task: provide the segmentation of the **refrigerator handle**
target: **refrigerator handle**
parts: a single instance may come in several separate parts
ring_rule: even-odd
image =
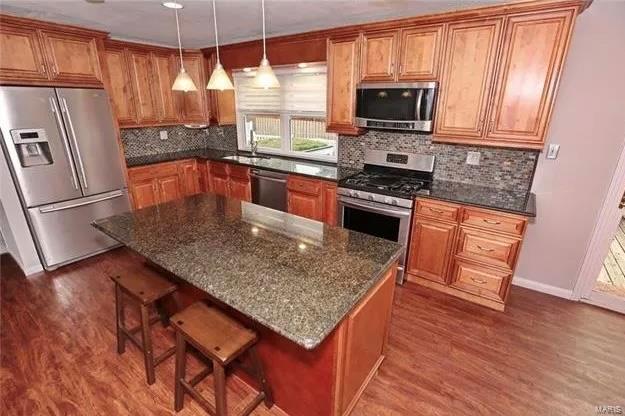
[[[117,198],[125,194],[121,191],[117,191],[101,198],[90,200],[88,201],[69,204],[58,206],[53,205],[51,206],[38,208],[40,213],[46,213],[60,211],[74,208],[82,206],[96,203],[111,199]]]
[[[77,190],[79,189],[78,184],[78,179],[74,170],[72,161],[73,161],[70,149],[69,150],[68,139],[55,103],[55,99],[53,97],[49,97],[49,101],[51,106],[51,110],[54,115],[56,123],[62,137],[63,145],[70,167],[71,175],[74,188]]]
[[[84,165],[77,140],[69,109],[66,99],[62,97],[63,108],[64,106],[64,112],[66,116],[72,138],[73,144],[74,142],[75,151],[82,178],[82,184],[85,189],[89,188],[86,175]]]

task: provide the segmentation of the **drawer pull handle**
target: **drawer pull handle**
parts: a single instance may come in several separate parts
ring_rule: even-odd
[[[497,225],[501,224],[501,222],[500,221],[492,220],[484,218],[483,217],[482,221],[488,224]]]
[[[488,252],[492,252],[495,250],[492,248],[486,248],[479,245],[476,245],[476,247],[480,250]]]
[[[432,212],[438,213],[439,214],[443,214],[444,212],[443,210],[437,209],[430,207],[427,208]]]
[[[476,283],[479,284],[486,284],[487,282],[486,280],[478,278],[472,277],[471,276],[471,280]]]

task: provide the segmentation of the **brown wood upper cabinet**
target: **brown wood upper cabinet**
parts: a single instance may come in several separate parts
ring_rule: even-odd
[[[134,50],[129,52],[130,71],[133,90],[133,97],[135,102],[137,113],[136,119],[138,124],[157,124],[159,115],[156,104],[155,93],[153,85],[153,78],[154,78],[151,58],[150,53],[145,51]]]
[[[221,126],[226,125],[232,125],[236,124],[235,94],[234,90],[227,90],[223,91],[209,91],[210,101],[209,99],[210,109],[211,123],[215,123]],[[216,63],[216,56],[213,52],[208,59],[209,63],[207,75],[207,81],[210,76]],[[227,70],[228,74],[232,80],[232,72]]]
[[[51,71],[50,77],[53,81],[97,85],[101,84],[101,73],[96,42],[94,38],[85,36],[71,35],[62,32],[42,31],[42,36],[47,60],[49,63]]]
[[[127,69],[129,66],[127,61],[128,57],[124,49],[118,48],[107,48],[104,53],[104,65],[106,69],[108,91],[116,117],[120,125],[132,124],[136,122],[136,116],[135,103],[133,99],[132,84],[130,73]]]
[[[395,80],[396,74],[396,59],[399,34],[399,30],[392,30],[392,31],[364,33],[362,39],[362,44],[361,81],[391,81]]]
[[[179,102],[179,106],[180,118],[182,122],[191,123],[209,123],[209,116],[207,102],[207,93],[206,86],[207,82],[204,67],[204,56],[200,53],[185,53],[183,56],[184,67],[186,71],[193,80],[198,91],[178,92],[174,92]],[[176,74],[179,69],[180,65],[179,60],[176,60],[175,68]]]
[[[576,7],[562,10],[511,15],[497,19],[449,24],[434,135],[436,141],[456,142],[500,146],[542,149],[554,101],[557,83],[567,47],[570,40],[572,23],[577,11]]]
[[[357,135],[362,131],[353,125],[355,114],[356,87],[359,77],[359,35],[328,39],[327,48],[327,124],[326,131],[349,135]]]
[[[172,86],[175,79],[173,56],[169,54],[159,53],[151,53],[153,76],[152,80],[154,89],[155,102],[158,114],[158,119],[160,123],[173,124],[179,121],[179,112],[176,103],[176,98],[172,90]]]
[[[37,32],[29,28],[16,25],[6,24],[3,20],[0,25],[0,71],[0,78],[2,81],[13,80],[21,80],[44,81],[48,80],[48,70],[45,63],[41,42]]]

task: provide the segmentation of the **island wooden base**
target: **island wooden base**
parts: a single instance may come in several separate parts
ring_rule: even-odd
[[[201,299],[210,301],[258,332],[259,336],[258,351],[263,363],[266,376],[273,391],[275,404],[290,416],[342,416],[350,413],[367,385],[374,376],[383,359],[387,341],[395,286],[395,277],[397,264],[393,264],[385,273],[383,278],[352,310],[333,332],[315,349],[307,350],[269,329],[254,322],[231,308],[212,299],[204,292],[185,282],[173,278],[179,286],[179,297],[183,307]],[[243,372],[234,374],[253,387],[258,388]]]

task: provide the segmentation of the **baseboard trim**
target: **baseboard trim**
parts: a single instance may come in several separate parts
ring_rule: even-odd
[[[553,286],[527,279],[517,276],[515,276],[512,281],[513,285],[522,287],[543,293],[566,299],[571,300],[573,296],[573,290],[569,290]]]

